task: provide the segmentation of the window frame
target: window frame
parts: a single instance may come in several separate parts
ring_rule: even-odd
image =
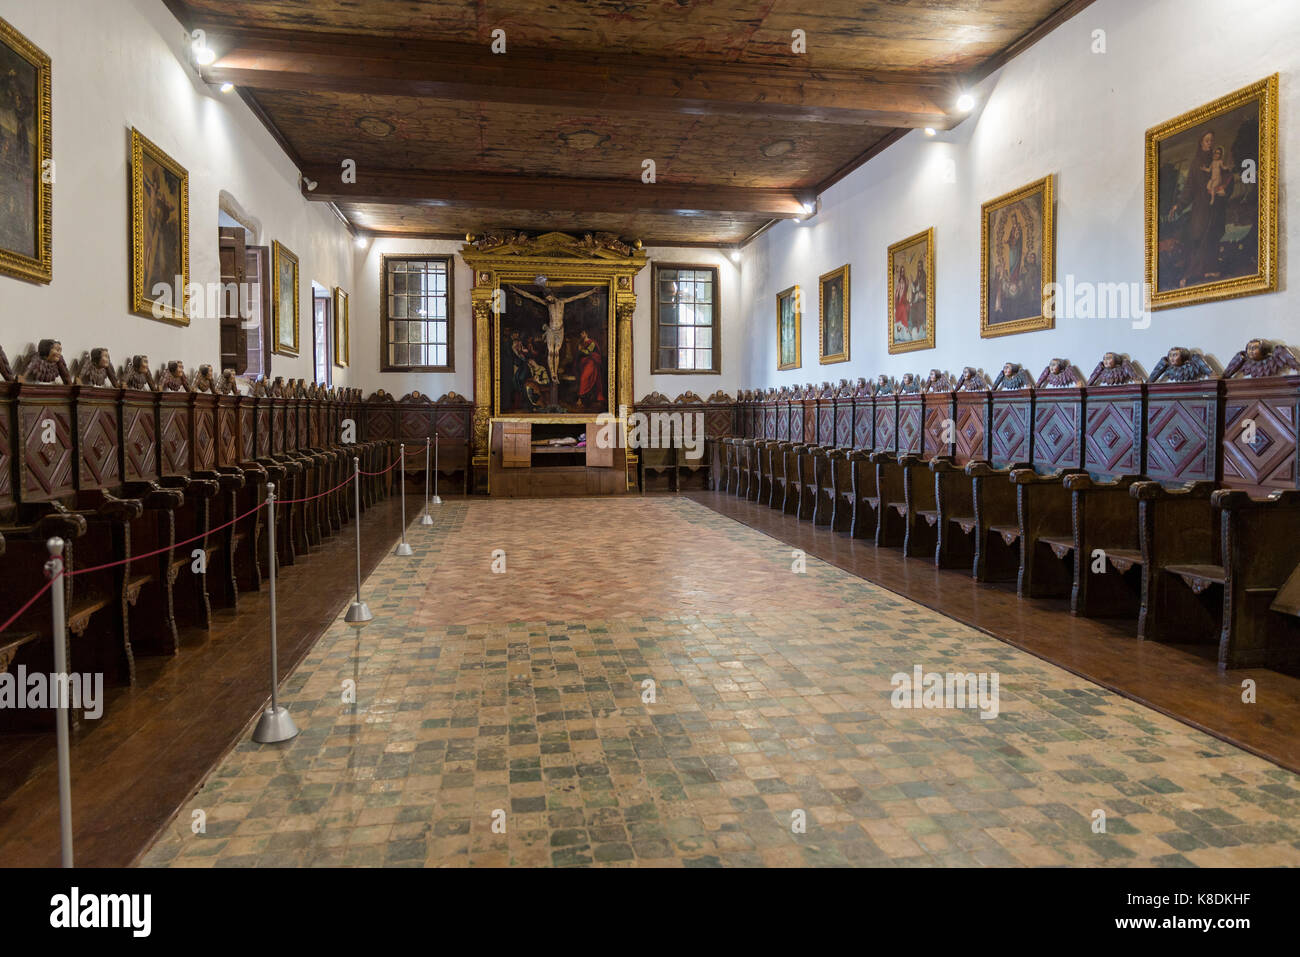
[[[451,255],[410,253],[406,254],[385,254],[381,256],[380,281],[380,373],[453,373],[455,369],[455,302],[454,283],[455,257]],[[443,365],[399,365],[390,363],[390,322],[397,321],[390,318],[388,301],[390,275],[389,264],[393,262],[430,262],[443,261],[447,268],[447,363]]]
[[[721,305],[720,268],[717,264],[697,263],[653,262],[651,277],[652,286],[650,336],[651,355],[650,360],[650,375],[721,375]],[[711,335],[711,345],[712,367],[708,369],[661,368],[659,364],[660,269],[706,271],[713,274],[713,287]]]

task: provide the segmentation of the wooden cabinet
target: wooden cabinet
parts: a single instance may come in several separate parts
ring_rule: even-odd
[[[554,423],[533,422],[516,420],[493,420],[490,434],[489,491],[492,495],[511,497],[542,497],[623,493],[627,491],[626,449],[603,446],[595,439],[601,429],[595,420]],[[585,444],[544,445],[545,440],[564,437],[576,439],[583,434],[589,439]]]

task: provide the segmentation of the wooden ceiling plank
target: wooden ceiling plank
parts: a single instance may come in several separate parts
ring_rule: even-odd
[[[209,41],[221,54],[204,72],[206,79],[260,90],[338,92],[617,111],[724,115],[854,125],[949,128],[961,118],[948,115],[943,106],[956,94],[947,81],[898,73],[809,69],[804,66],[741,65],[627,56],[613,58],[544,51],[513,51],[507,56],[485,55],[480,45],[380,42],[364,37],[328,38],[274,35],[274,31],[210,35]]]
[[[804,204],[814,198],[795,190],[702,185],[644,184],[639,179],[626,181],[569,179],[492,174],[445,173],[425,171],[357,169],[356,184],[343,183],[340,167],[312,166],[303,171],[305,179],[316,182],[316,189],[303,191],[311,201],[417,205],[472,209],[561,210],[584,213],[642,211],[713,217],[726,214],[747,218],[792,218],[805,215]]]

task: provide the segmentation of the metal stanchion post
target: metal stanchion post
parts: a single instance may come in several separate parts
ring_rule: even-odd
[[[275,483],[268,483],[267,492],[269,561],[268,562],[271,678],[271,699],[267,709],[263,712],[253,733],[252,739],[258,743],[276,743],[292,739],[300,732],[286,708],[279,705],[278,696],[277,596],[276,589],[276,546]]]
[[[361,597],[361,582],[360,485],[360,458],[354,457],[354,498],[357,516],[356,529],[356,599],[350,606],[345,616],[345,621],[351,623],[360,623],[372,620],[374,616]]]
[[[71,805],[70,752],[68,702],[56,684],[56,699],[55,703],[58,794],[60,815],[61,867],[68,868],[73,867],[73,847]],[[65,618],[64,591],[61,579],[64,568],[63,556],[64,540],[58,536],[47,539],[47,548],[51,557],[44,566],[45,572],[53,583],[51,587],[54,658],[54,668],[56,675],[64,679],[63,691],[70,686],[67,673],[66,647],[67,635]]]
[[[433,472],[434,486],[433,495],[429,502],[433,505],[439,505],[443,502],[437,493],[438,477],[438,443],[437,441],[438,435],[435,429],[433,446],[434,458],[434,467]]]
[[[401,502],[401,539],[395,550],[395,556],[413,556],[413,548],[406,542],[405,535],[407,524],[405,518],[405,473],[404,469],[405,457],[405,448],[404,443],[399,445]]]
[[[429,489],[430,467],[430,440],[426,436],[426,457],[425,480],[425,500],[421,518],[419,523],[423,526],[433,525],[434,522],[429,511]]]

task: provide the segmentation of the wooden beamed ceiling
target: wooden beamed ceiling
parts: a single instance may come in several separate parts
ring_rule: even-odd
[[[303,191],[310,200],[334,203],[357,229],[388,235],[441,236],[496,229],[613,231],[651,245],[739,244],[775,220],[801,216],[821,191],[912,128],[950,129],[964,117],[954,109],[957,94],[1092,0],[820,0],[815,14],[799,0],[665,0],[560,4],[528,0],[164,0],[188,30],[202,28],[218,59],[201,72],[212,83],[232,82],[316,188]],[[506,53],[490,52],[495,29],[505,30]],[[804,31],[806,53],[791,50],[794,30]],[[344,182],[342,163],[355,162],[356,183]],[[644,160],[654,160],[655,182],[643,182]]]

